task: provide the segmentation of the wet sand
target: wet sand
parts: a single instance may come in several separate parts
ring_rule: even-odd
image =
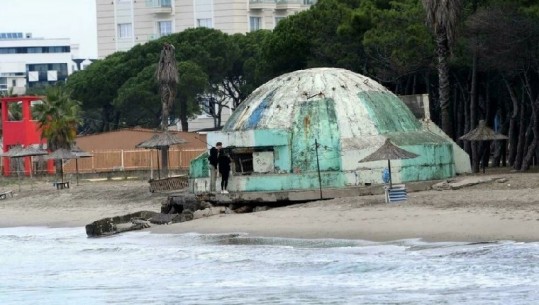
[[[383,241],[410,238],[420,238],[430,241],[491,241],[498,240],[539,241],[539,173],[509,173],[486,175],[480,177],[503,177],[508,179],[503,183],[493,181],[457,190],[410,192],[408,201],[395,204],[384,204],[382,195],[344,198],[298,204],[247,214],[221,214],[188,222],[161,226],[154,225],[149,229],[154,233],[224,233],[243,232],[258,236],[305,238],[335,238]],[[81,233],[85,235],[83,226],[98,219],[144,210],[159,211],[166,194],[149,193],[147,181],[123,181],[95,182],[84,181],[78,186],[74,185],[69,189],[57,191],[49,182],[24,182],[19,193],[17,184],[2,182],[2,190],[12,189],[15,197],[0,201],[0,227],[17,226],[81,227]]]

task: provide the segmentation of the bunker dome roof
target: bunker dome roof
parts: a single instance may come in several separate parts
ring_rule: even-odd
[[[389,133],[416,132],[420,130],[421,125],[408,108],[399,98],[380,84],[366,76],[343,69],[335,68],[314,68],[284,74],[269,81],[258,88],[236,109],[223,128],[223,132],[245,131],[255,129],[276,129],[292,131],[295,124],[301,124],[309,115],[310,124],[317,124],[316,120],[335,120],[338,127],[341,138],[350,138],[366,136],[376,136]],[[318,115],[321,111],[329,113],[331,115]]]

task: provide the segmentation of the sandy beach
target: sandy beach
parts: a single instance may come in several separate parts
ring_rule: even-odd
[[[496,240],[539,241],[539,173],[499,173],[480,176],[492,178],[507,178],[504,183],[493,181],[455,190],[437,191],[433,190],[410,193],[408,202],[394,204],[384,204],[382,195],[343,198],[290,205],[249,214],[222,214],[177,224],[158,226],[154,224],[150,230],[154,233],[227,233],[242,232],[257,236],[304,238],[334,238],[384,241],[413,238],[419,238],[429,241],[492,241]],[[96,182],[84,181],[65,190],[56,190],[50,182],[26,180],[20,190],[15,180],[3,180],[0,185],[3,190],[13,190],[15,196],[0,201],[0,227],[35,226],[62,227],[80,227],[84,233],[83,226],[101,218],[125,214],[143,210],[158,211],[167,193],[149,193],[147,181],[135,180],[125,180]],[[467,177],[458,177],[457,181]]]

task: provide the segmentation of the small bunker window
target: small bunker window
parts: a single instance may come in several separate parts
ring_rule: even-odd
[[[249,175],[256,172],[261,172],[257,168],[256,164],[254,164],[254,160],[256,155],[261,152],[270,152],[273,156],[273,147],[229,147],[230,151],[229,152],[231,158],[234,165],[234,173],[242,175]],[[272,165],[273,167],[273,160],[271,160]]]

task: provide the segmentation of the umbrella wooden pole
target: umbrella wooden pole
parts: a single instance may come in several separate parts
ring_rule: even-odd
[[[157,160],[158,174],[158,178],[160,181],[160,170],[161,172],[160,168],[159,157],[159,151],[157,154]]]
[[[319,159],[318,152],[318,146],[317,139],[315,139],[315,149],[317,161],[317,167],[318,175],[319,185],[320,195],[320,199],[323,199],[322,190],[322,185],[320,169]]]
[[[153,180],[153,159],[152,150],[150,150],[150,180]]]
[[[33,191],[33,156],[30,156],[30,182],[31,188]]]
[[[389,159],[387,160],[388,162],[389,179],[389,186],[391,190],[392,187],[392,179],[391,168],[390,161]]]
[[[17,162],[17,172],[18,188],[20,193],[21,189],[21,185],[20,172],[20,167],[19,169],[20,162]]]

